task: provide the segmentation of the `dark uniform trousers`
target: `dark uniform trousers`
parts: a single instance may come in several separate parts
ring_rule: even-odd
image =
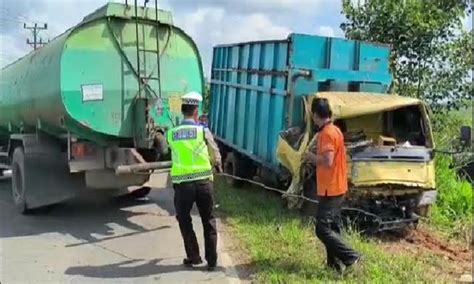
[[[174,202],[176,214],[184,244],[187,258],[194,260],[200,258],[199,248],[195,233],[192,224],[191,211],[194,203],[196,203],[202,222],[204,234],[205,246],[205,257],[208,264],[215,265],[217,261],[217,239],[216,220],[213,211],[214,204],[212,195],[213,185],[211,181],[206,180],[175,184],[173,185],[175,193],[174,198]]]
[[[359,257],[358,253],[345,244],[341,239],[340,235],[341,217],[340,218],[342,204],[344,200],[344,195],[339,196],[329,197],[319,196],[318,199],[319,200],[318,209],[316,216],[316,229],[315,229],[317,237],[322,241],[326,248],[327,254],[327,264],[331,267],[337,267],[338,265],[337,259],[346,265],[350,265]]]

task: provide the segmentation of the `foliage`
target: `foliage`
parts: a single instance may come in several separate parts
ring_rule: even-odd
[[[473,196],[472,185],[466,180],[459,177],[457,171],[461,167],[467,163],[473,161],[474,156],[468,148],[464,151],[453,156],[444,154],[437,154],[436,159],[436,181],[438,193],[437,201],[432,211],[431,221],[436,226],[444,230],[454,237],[465,239],[469,238],[471,234],[473,202]],[[471,118],[468,114],[472,114],[472,109],[467,109],[462,111],[450,112],[445,115],[437,114],[433,117],[434,125],[434,133],[437,148],[451,151],[459,149],[458,144],[453,137],[459,136],[458,131],[460,126],[467,125],[472,127],[472,122]]]
[[[474,154],[471,150],[471,147],[466,147],[466,145],[462,145],[461,141],[457,138],[460,136],[460,126],[468,126],[473,127],[472,114],[472,108],[467,108],[460,111],[453,111],[441,114],[435,114],[432,120],[433,124],[436,148],[447,151],[458,152],[451,157],[451,167],[457,170],[466,165],[474,160]]]
[[[453,237],[464,239],[469,239],[471,233],[473,202],[473,192],[471,184],[458,176],[454,168],[451,167],[451,157],[447,156],[438,156],[436,159],[436,179],[438,194],[436,203],[432,211],[431,221],[435,225],[449,233]]]
[[[468,1],[458,0],[433,0],[429,1],[411,0],[367,0],[357,4],[349,0],[343,0],[343,12],[347,20],[341,26],[347,38],[388,44],[392,47],[391,60],[391,67],[394,77],[393,91],[401,95],[417,97],[425,100],[432,106],[433,110],[438,112],[461,107],[469,101],[473,90],[472,81],[470,72],[473,60],[471,47],[472,33],[462,31],[462,19],[468,12]]]
[[[204,114],[208,114],[209,110],[210,102],[210,83],[208,82],[206,82],[203,96],[203,112]]]

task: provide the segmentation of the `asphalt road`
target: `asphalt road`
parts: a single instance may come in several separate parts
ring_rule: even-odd
[[[138,200],[113,199],[95,196],[85,199],[75,200],[40,211],[31,216],[22,216],[14,211],[9,185],[0,181],[0,283],[7,283],[170,283],[234,283],[239,281],[231,260],[225,250],[222,238],[219,239],[219,268],[214,272],[207,272],[204,266],[192,269],[186,268],[181,265],[184,254],[182,242],[174,215],[172,190],[168,189],[154,190],[146,199]],[[203,251],[202,228],[196,210],[193,217],[196,233],[200,242],[201,252]]]

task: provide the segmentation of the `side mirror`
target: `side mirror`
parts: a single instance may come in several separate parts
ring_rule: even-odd
[[[460,129],[460,139],[464,146],[469,146],[470,148],[472,140],[471,131],[472,130],[470,126],[462,126]]]

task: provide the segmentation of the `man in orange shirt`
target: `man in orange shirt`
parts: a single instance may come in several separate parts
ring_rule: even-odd
[[[341,240],[339,227],[341,207],[344,200],[344,196],[348,189],[346,153],[343,134],[339,128],[332,123],[331,119],[332,113],[327,99],[318,98],[313,101],[311,108],[314,122],[319,128],[316,155],[312,153],[308,154],[307,159],[312,160],[316,164],[317,192],[319,203],[316,218],[316,234],[326,247],[327,255],[327,265],[332,268],[338,271],[342,271],[341,263],[348,267],[353,265],[358,262],[360,258],[359,254],[348,246]]]

